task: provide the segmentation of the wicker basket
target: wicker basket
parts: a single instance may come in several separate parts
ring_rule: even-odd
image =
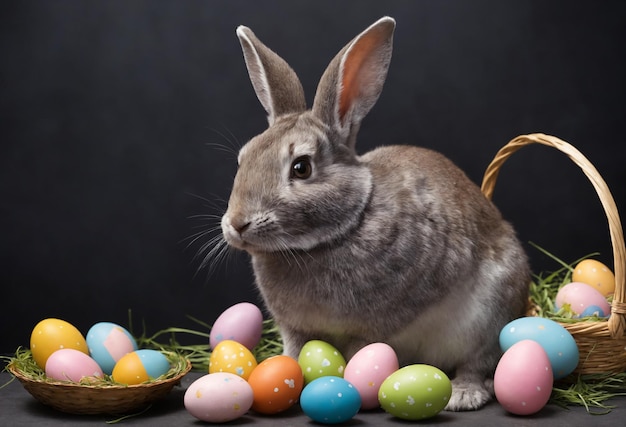
[[[188,373],[192,365],[187,359],[186,365],[169,378],[143,384],[124,386],[126,385],[86,385],[75,383],[43,381],[34,380],[23,375],[21,371],[13,364],[9,364],[8,369],[22,384],[29,393],[42,403],[63,412],[75,414],[125,414],[139,410],[164,397],[170,392],[175,385],[179,384],[182,377]]]
[[[616,205],[607,185],[593,165],[573,146],[558,138],[542,134],[531,134],[517,137],[500,149],[486,170],[483,179],[481,190],[487,198],[491,200],[498,174],[503,163],[515,152],[524,146],[536,143],[550,146],[564,153],[581,168],[593,185],[607,216],[614,258],[614,268],[616,287],[611,309],[611,315],[608,320],[592,321],[580,321],[572,323],[561,323],[573,336],[579,348],[580,360],[575,372],[579,374],[621,373],[626,371],[626,253],[623,233]]]

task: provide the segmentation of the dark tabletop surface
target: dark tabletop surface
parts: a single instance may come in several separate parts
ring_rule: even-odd
[[[604,415],[590,415],[581,407],[573,407],[566,409],[550,404],[533,416],[521,417],[508,414],[494,401],[479,411],[458,413],[444,412],[424,422],[413,423],[396,419],[381,411],[361,412],[345,425],[353,426],[408,425],[413,424],[422,426],[431,425],[472,427],[507,426],[581,426],[590,427],[609,426],[613,427],[626,425],[626,397],[619,397],[610,403],[616,407],[609,413]],[[0,426],[63,426],[106,425],[106,421],[114,421],[120,417],[103,415],[75,415],[62,413],[41,404],[28,393],[17,380],[11,381],[12,376],[4,371],[0,376],[0,386],[5,385],[0,390]],[[194,418],[183,407],[183,395],[188,385],[203,374],[191,371],[182,381],[166,398],[155,403],[142,414],[119,421],[124,425],[169,426],[187,426],[210,425]],[[262,416],[251,413],[227,425],[269,426],[291,426],[322,425],[311,421],[297,406],[278,416]]]

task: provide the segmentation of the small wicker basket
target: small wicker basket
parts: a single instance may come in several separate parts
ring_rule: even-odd
[[[575,372],[579,374],[601,374],[626,372],[626,254],[623,231],[615,202],[605,182],[596,169],[585,156],[570,144],[556,137],[537,133],[517,137],[500,149],[486,170],[483,179],[481,190],[488,199],[492,197],[497,177],[502,165],[514,152],[523,147],[534,143],[550,146],[564,153],[576,164],[580,167],[594,186],[607,217],[613,251],[616,286],[609,319],[596,321],[580,321],[572,323],[561,323],[573,336],[579,348],[580,360]]]
[[[185,359],[186,363],[171,376],[164,379],[137,385],[87,385],[75,383],[35,380],[24,375],[15,364],[9,364],[8,369],[22,384],[27,391],[40,402],[57,410],[68,413],[77,414],[126,414],[137,411],[166,396],[175,385],[179,384],[182,377],[188,373],[192,366],[189,361]]]

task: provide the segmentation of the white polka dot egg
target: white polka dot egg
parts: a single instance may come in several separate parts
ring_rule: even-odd
[[[213,349],[209,361],[209,373],[228,372],[239,376],[247,380],[252,372],[257,366],[257,362],[253,354],[246,347],[239,343],[231,340],[223,340]]]
[[[396,417],[407,420],[420,420],[430,418],[436,415],[445,408],[450,398],[452,390],[451,383],[445,373],[433,366],[421,364],[416,364],[403,367],[387,377],[380,387],[378,396],[381,407],[387,412]]]
[[[252,408],[255,412],[266,414],[274,414],[282,412],[294,405],[298,400],[304,384],[302,371],[296,360],[286,355],[277,355],[264,360],[253,370],[248,380],[254,394],[254,400]]]
[[[318,377],[305,386],[300,397],[300,404],[303,412],[313,420],[319,423],[326,424],[337,424],[346,422],[355,416],[359,411],[361,404],[361,399],[359,393],[355,387],[343,378],[332,376]]]
[[[298,362],[301,367],[304,377],[305,385],[318,378],[326,376],[332,376],[343,377],[346,364],[344,356],[333,346],[325,341],[317,340],[311,340],[304,344],[298,358]]]

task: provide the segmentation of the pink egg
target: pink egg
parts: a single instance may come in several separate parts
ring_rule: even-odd
[[[399,369],[399,364],[397,356],[393,348],[384,343],[374,343],[364,347],[355,354],[346,365],[344,372],[344,379],[353,385],[359,392],[361,399],[361,408],[365,410],[377,408],[379,406],[378,393],[380,386],[387,377]]]
[[[61,349],[56,351],[50,355],[46,362],[45,369],[46,376],[61,381],[65,381],[80,382],[83,377],[103,377],[103,372],[95,360],[79,350],[69,349]]]
[[[258,344],[262,336],[263,322],[263,316],[261,310],[254,304],[244,302],[236,304],[228,308],[218,317],[214,323],[210,333],[210,344],[211,348],[215,348],[221,341],[226,340],[236,341],[251,350]]]
[[[225,423],[241,417],[246,414],[252,405],[254,397],[252,387],[242,378],[232,373],[215,373],[202,376],[190,384],[184,395],[184,406],[189,413],[200,420],[212,423]]]
[[[562,308],[564,304],[569,304],[573,312],[580,316],[591,306],[600,310],[599,317],[604,317],[609,315],[611,311],[610,305],[604,296],[594,287],[581,282],[572,282],[562,287],[558,292],[555,301],[556,309]]]
[[[528,415],[536,413],[546,405],[551,395],[553,383],[553,374],[549,358],[541,345],[531,340],[522,340],[510,347],[504,354],[497,365],[494,377],[494,389],[497,400],[508,412],[518,415]]]

